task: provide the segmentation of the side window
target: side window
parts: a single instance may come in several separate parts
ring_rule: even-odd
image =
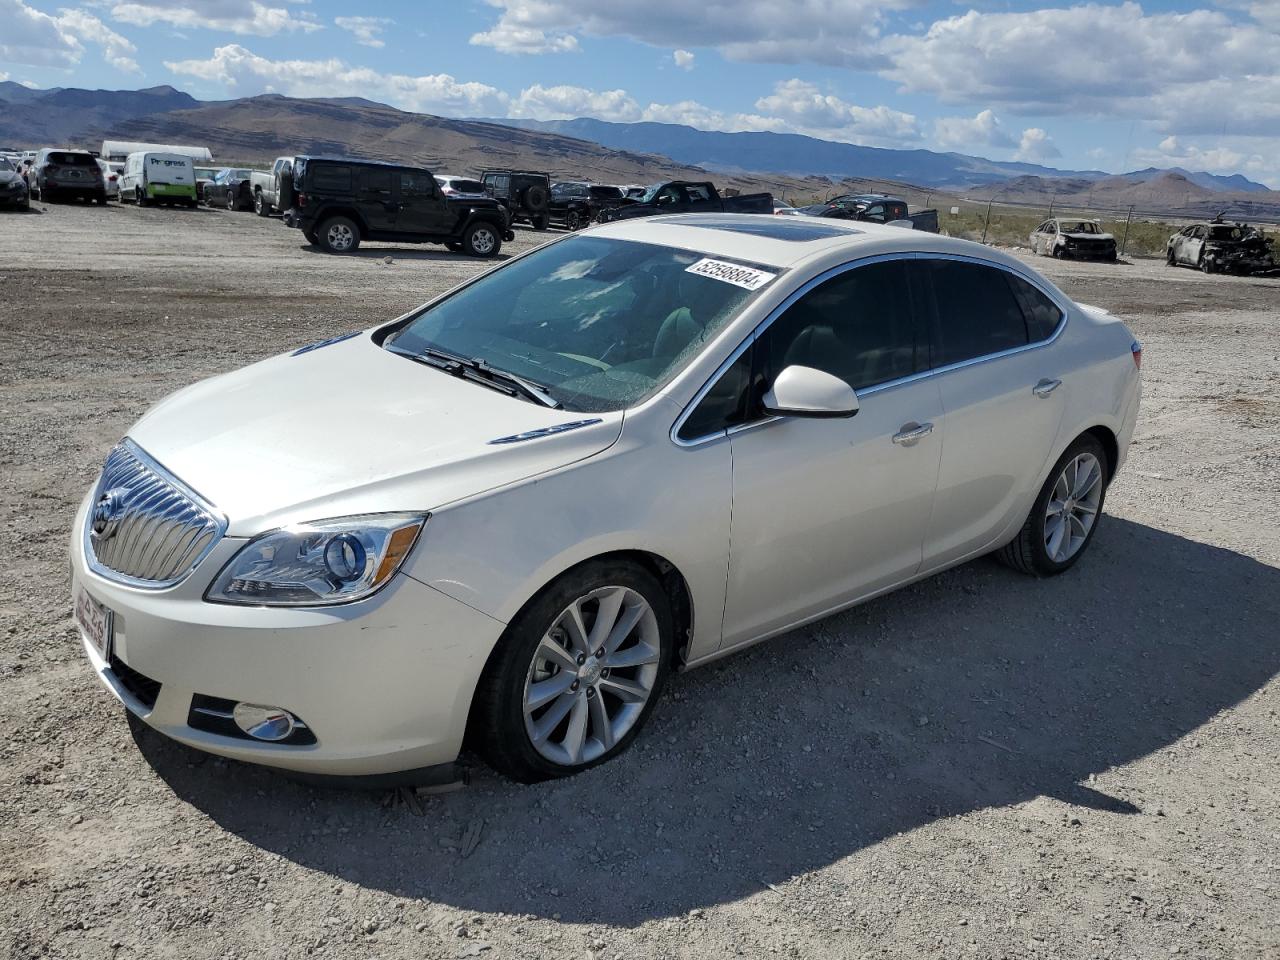
[[[1006,278],[1006,271],[978,264],[951,260],[918,260],[932,283],[939,325],[939,349],[933,365],[943,366],[1025,345],[1028,341],[1027,325],[1020,307]]]
[[[705,185],[699,184],[692,184],[685,187],[688,198],[691,202],[708,201],[712,200],[709,188]]]
[[[433,178],[423,173],[413,172],[401,172],[400,177],[400,193],[402,197],[415,198],[429,198],[435,195],[435,183]]]
[[[681,426],[677,435],[680,440],[690,441],[715,434],[729,427],[746,422],[751,369],[752,348],[747,348],[740,357],[724,371]]]
[[[359,174],[359,186],[361,194],[377,199],[390,199],[392,191],[392,185],[391,172],[387,170],[369,168],[361,170]]]
[[[1053,235],[1057,233],[1057,227],[1056,222],[1050,221],[1045,224],[1044,232],[1048,234]]]
[[[927,358],[927,333],[910,301],[906,270],[902,261],[885,261],[851,269],[823,283],[799,299],[761,335],[756,353],[765,382],[770,382],[788,365],[802,365],[819,369],[843,379],[856,390],[910,375],[924,368]]]
[[[336,165],[319,164],[314,166],[311,179],[312,183],[312,188],[318,192],[349,192],[351,188],[351,167]]]
[[[675,205],[681,201],[681,196],[678,188],[672,186],[668,186],[659,191],[655,197],[654,202],[657,205]]]
[[[886,220],[884,203],[876,203],[867,207],[863,213],[863,218],[868,221],[882,223]]]
[[[1007,274],[1007,279],[1023,312],[1030,342],[1037,342],[1049,338],[1057,328],[1062,319],[1062,312],[1046,295],[1031,283],[1013,274]]]

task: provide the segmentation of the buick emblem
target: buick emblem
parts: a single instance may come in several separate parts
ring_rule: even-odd
[[[91,523],[91,536],[96,542],[108,539],[116,533],[119,518],[123,511],[126,490],[117,488],[105,492],[99,497],[93,508]]]

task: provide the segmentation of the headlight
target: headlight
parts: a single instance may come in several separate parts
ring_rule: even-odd
[[[347,603],[370,596],[390,580],[409,553],[427,519],[425,515],[399,514],[370,514],[302,524],[262,534],[243,547],[223,568],[205,595],[207,601],[253,605],[282,606],[311,606]]]

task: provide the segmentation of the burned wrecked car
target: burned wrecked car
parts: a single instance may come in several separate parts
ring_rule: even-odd
[[[1050,218],[1042,223],[1029,235],[1030,245],[1035,254],[1059,258],[1117,260],[1117,245],[1113,235],[1103,231],[1097,221],[1077,218]]]
[[[1196,267],[1206,273],[1223,272],[1250,274],[1274,270],[1277,266],[1272,240],[1257,229],[1244,223],[1230,223],[1217,218],[1209,222],[1193,224],[1174,234],[1168,241],[1166,257],[1170,266],[1182,265]]]

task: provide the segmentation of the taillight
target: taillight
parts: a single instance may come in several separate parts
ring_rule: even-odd
[[[1143,349],[1141,343],[1136,340],[1131,343],[1131,354],[1136,368],[1140,369],[1142,364],[1142,355]]]
[[[304,193],[298,193],[296,196],[296,203],[299,208],[306,207],[307,198]]]

